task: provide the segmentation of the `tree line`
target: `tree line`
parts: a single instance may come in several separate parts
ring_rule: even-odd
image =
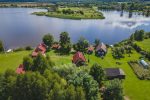
[[[84,37],[80,37],[78,41],[76,43],[72,44],[71,41],[69,34],[70,33],[64,32],[62,32],[59,37],[59,41],[55,42],[57,41],[54,41],[54,39],[53,35],[49,33],[45,35],[44,34],[43,41],[48,47],[49,50],[53,44],[58,43],[59,43],[61,48],[58,50],[59,53],[64,54],[69,54],[71,50],[72,47],[75,51],[79,51],[85,53],[87,52],[87,49],[89,46],[90,45],[88,39],[87,41]],[[95,39],[94,44],[96,45],[94,45],[95,47],[101,43],[100,39]]]

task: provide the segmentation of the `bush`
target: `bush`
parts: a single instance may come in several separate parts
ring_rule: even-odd
[[[25,50],[33,50],[33,48],[29,46],[25,47]]]
[[[22,51],[26,50],[23,48],[18,48],[14,49],[14,52]]]
[[[2,41],[0,41],[0,52],[3,52],[4,50],[4,49]]]

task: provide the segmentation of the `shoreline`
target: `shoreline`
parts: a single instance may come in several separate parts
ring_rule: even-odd
[[[78,20],[83,19],[103,19],[105,18],[102,12],[98,11],[97,7],[76,7],[60,6],[52,6],[47,8],[47,12],[33,12],[32,14],[40,16],[54,17],[58,18],[67,19],[80,19]]]
[[[86,20],[90,19],[88,20],[93,19],[93,20],[96,19],[94,20],[101,19],[105,19],[105,17],[104,16],[100,17],[90,18],[83,17],[75,16],[61,15],[57,15],[43,14],[38,14],[42,12],[35,12],[30,14],[33,14],[31,15],[42,16],[50,17],[64,19],[77,20]],[[43,13],[45,13],[44,11]]]

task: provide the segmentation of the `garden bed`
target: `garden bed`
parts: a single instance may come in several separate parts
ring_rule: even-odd
[[[150,80],[150,71],[148,69],[144,69],[137,61],[129,61],[128,63],[133,70],[137,77],[142,80]]]

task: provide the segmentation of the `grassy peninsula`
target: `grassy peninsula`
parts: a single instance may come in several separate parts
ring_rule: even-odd
[[[61,7],[63,6],[59,7],[53,6],[55,7],[52,7],[48,8],[48,12],[34,12],[33,14],[40,16],[44,16],[53,17],[67,19],[103,19],[105,18],[101,12],[97,11],[97,8],[95,7]]]

